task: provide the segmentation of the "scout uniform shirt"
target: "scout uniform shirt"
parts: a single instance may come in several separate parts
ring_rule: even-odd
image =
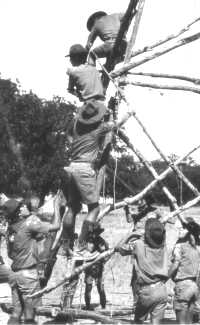
[[[8,240],[8,256],[12,259],[13,263],[12,263],[11,267],[13,271],[17,271],[31,268],[36,266],[38,262],[38,255],[37,244],[38,236],[43,234],[48,233],[49,229],[50,223],[46,222],[42,222],[36,215],[31,215],[25,219],[19,221],[9,226],[8,231],[9,235]]]

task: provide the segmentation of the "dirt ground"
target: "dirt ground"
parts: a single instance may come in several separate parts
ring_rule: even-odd
[[[131,257],[122,257],[118,254],[116,254],[105,264],[105,272],[104,276],[105,280],[105,287],[107,299],[107,308],[112,315],[112,310],[118,310],[131,309],[133,305],[133,299],[130,284],[132,268],[132,264]],[[102,224],[105,230],[103,234],[104,239],[106,239],[111,247],[115,245],[129,233],[132,229],[132,224],[127,223],[123,210],[119,210],[111,213],[103,219]],[[65,274],[65,267],[66,261],[64,257],[59,254],[49,284],[52,284],[60,280]],[[43,297],[43,305],[59,305],[61,294],[61,288],[59,288]],[[79,308],[84,305],[84,280],[82,275],[75,296],[73,303],[74,307]],[[176,232],[173,225],[169,224],[167,227],[167,242],[169,253],[172,249],[176,239]],[[9,287],[7,284],[0,284],[0,302],[11,302],[11,295]],[[175,323],[175,317],[172,310],[168,309],[165,316],[165,323]],[[92,302],[98,309],[99,300],[95,284],[92,293]],[[193,208],[184,215],[192,215],[196,217],[200,214],[200,208]],[[8,315],[4,313],[0,310],[0,324],[7,324]],[[173,295],[173,285],[170,281],[168,284],[169,302],[170,300],[169,308],[171,305],[171,299]],[[9,263],[6,253],[5,243],[2,244],[2,252],[6,263]],[[77,231],[79,231],[83,216],[82,214],[77,219]],[[44,317],[40,317],[39,322],[41,324],[47,324],[48,319]],[[92,321],[86,321],[82,320],[76,323],[78,324],[95,323]],[[127,318],[127,323],[133,321],[133,315]],[[166,214],[166,208],[162,211]]]

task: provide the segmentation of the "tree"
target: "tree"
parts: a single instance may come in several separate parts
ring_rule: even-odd
[[[20,194],[25,190],[35,191],[42,197],[51,190],[55,191],[59,184],[59,172],[68,162],[68,151],[69,145],[67,141],[67,130],[73,118],[74,106],[70,104],[66,104],[61,98],[55,97],[50,101],[44,101],[31,92],[26,94],[20,94],[17,85],[8,80],[0,79],[1,114],[3,118],[1,119],[0,126],[1,142],[0,147],[1,151],[0,166],[0,191],[10,194]]]

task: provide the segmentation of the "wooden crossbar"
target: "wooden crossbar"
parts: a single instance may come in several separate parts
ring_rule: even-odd
[[[115,209],[118,209],[124,207],[128,204],[133,204],[137,202],[142,199],[157,186],[159,182],[163,180],[171,173],[172,173],[172,170],[169,166],[167,169],[158,176],[149,184],[139,193],[132,197],[125,198],[124,200],[116,203],[114,208],[114,206],[112,204],[105,207],[100,213],[98,217],[98,220],[101,220],[106,214]],[[174,165],[178,165],[188,157],[200,148],[200,145],[198,145],[198,146],[194,148],[189,152],[180,158],[175,162],[174,161]]]

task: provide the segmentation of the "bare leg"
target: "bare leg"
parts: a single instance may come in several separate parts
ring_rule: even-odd
[[[85,290],[85,299],[86,309],[89,310],[91,309],[90,302],[91,304],[91,298],[92,284],[90,284],[86,283]]]
[[[103,282],[102,275],[98,280],[97,285],[97,289],[99,294],[100,300],[100,304],[103,309],[106,307],[106,296],[104,288],[104,284]]]
[[[69,207],[67,211],[64,213],[63,220],[63,230],[62,235],[63,241],[63,245],[66,252],[67,253],[69,253],[69,249],[73,249],[74,233],[75,222],[76,218],[76,211],[73,210],[72,207]]]
[[[14,324],[18,324],[18,322],[20,323],[21,318],[23,311],[23,305],[22,298],[17,288],[18,287],[14,287],[13,289],[12,287],[12,297],[13,311],[11,316],[8,321],[8,325]]]

